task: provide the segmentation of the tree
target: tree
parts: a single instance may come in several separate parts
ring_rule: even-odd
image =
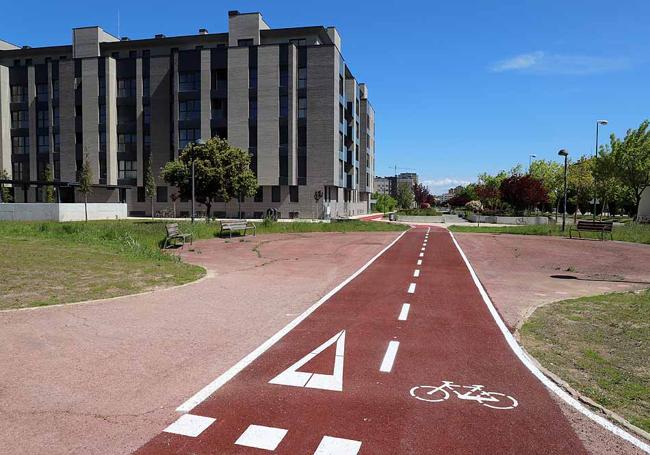
[[[203,144],[190,143],[182,150],[178,159],[167,163],[163,169],[161,176],[168,183],[179,188],[180,193],[183,198],[191,199],[191,165],[193,158],[195,165],[195,188],[196,200],[206,206],[206,215],[209,219],[212,204],[219,200],[227,202],[234,197],[253,197],[258,189],[256,177],[250,168],[250,154],[230,145],[226,140],[216,137]]]
[[[88,195],[92,193],[92,172],[87,154],[85,154],[83,159],[82,168],[79,177],[79,184],[78,191],[82,194],[84,198],[85,220],[87,223],[88,219],[88,214],[87,207]]]
[[[509,204],[517,210],[522,210],[529,209],[536,206],[541,203],[546,203],[548,200],[548,195],[542,181],[527,174],[525,175],[513,175],[503,180],[500,186],[501,199]]]
[[[556,161],[546,160],[534,160],[531,164],[529,171],[529,174],[536,179],[541,180],[547,192],[549,203],[555,208],[556,220],[560,202],[563,198],[563,165]]]
[[[376,193],[373,198],[376,199],[375,210],[385,213],[394,211],[397,205],[397,201],[394,198],[387,194],[380,194]]]
[[[8,203],[11,202],[11,193],[9,187],[7,187],[3,184],[0,184],[0,202]],[[0,180],[9,180],[9,176],[7,171],[3,169],[4,170],[0,170]]]
[[[429,201],[431,195],[427,187],[422,184],[415,183],[413,186],[413,192],[415,201],[420,208],[424,204],[431,204]]]
[[[450,207],[462,207],[466,205],[471,200],[464,194],[456,194],[447,201]]]
[[[650,139],[650,121],[644,120],[637,129],[629,129],[622,141],[613,134],[610,137],[610,144],[605,146],[600,155],[611,161],[609,172],[622,186],[631,192],[635,205],[635,220],[638,215],[638,211],[643,191],[650,186]]]
[[[180,195],[177,193],[175,192],[170,195],[170,200],[172,201],[173,213],[173,218],[176,218],[176,202],[180,199]]]
[[[414,200],[414,195],[412,190],[410,186],[405,182],[403,182],[398,185],[396,198],[398,207],[402,209],[408,209],[412,208]]]
[[[45,188],[45,198],[46,202],[51,203],[55,203],[55,191],[53,185],[47,185]],[[45,166],[44,173],[44,180],[47,182],[54,182],[53,175],[50,165],[49,164]]]
[[[593,161],[591,158],[582,156],[577,162],[570,165],[568,171],[568,189],[573,194],[572,199],[576,206],[574,214],[574,223],[577,219],[577,214],[581,206],[586,207],[593,196],[594,180],[592,171]]]
[[[144,185],[145,195],[150,198],[151,210],[151,218],[154,218],[154,197],[156,193],[156,185],[154,176],[152,170],[152,160],[150,154],[148,158],[147,158],[144,170]]]

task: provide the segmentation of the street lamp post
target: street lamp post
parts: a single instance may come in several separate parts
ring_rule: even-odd
[[[529,164],[528,173],[530,174],[532,163],[533,158],[536,158],[536,155],[534,154],[530,154],[529,157]]]
[[[191,167],[191,223],[194,223],[195,219],[195,164],[194,147],[197,145],[203,145],[206,143],[201,139],[197,139],[192,146]]]
[[[603,126],[608,124],[608,120],[597,120],[596,125],[596,137],[595,154],[595,158],[599,157],[598,156],[599,138],[599,126],[603,124]],[[595,191],[594,189],[593,196],[593,221],[597,220],[596,219],[596,196]]]
[[[562,228],[562,232],[566,231],[565,230],[566,222],[567,200],[567,180],[568,158],[568,153],[565,149],[561,149],[557,154],[564,157],[564,180],[563,201],[563,205]]]

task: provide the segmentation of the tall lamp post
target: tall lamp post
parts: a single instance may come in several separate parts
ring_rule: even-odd
[[[598,158],[599,136],[599,126],[602,125],[604,126],[608,124],[608,120],[597,120],[596,123],[596,133],[595,158]],[[597,220],[596,219],[596,196],[595,191],[594,189],[593,196],[593,221]]]
[[[530,154],[529,157],[529,164],[528,173],[530,174],[532,163],[533,158],[536,158],[536,155],[534,154]]]
[[[567,200],[567,180],[568,158],[568,153],[565,149],[561,149],[557,154],[564,157],[564,180],[563,201],[563,205],[562,228],[562,232],[566,231],[565,230],[566,222]]]
[[[203,145],[206,143],[201,139],[197,139],[194,143],[192,147],[191,166],[191,223],[194,223],[195,219],[195,164],[194,147],[197,145]]]

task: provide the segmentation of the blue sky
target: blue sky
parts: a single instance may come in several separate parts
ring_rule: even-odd
[[[35,46],[70,43],[72,26],[99,25],[117,35],[117,9],[121,18],[121,34],[136,39],[161,34],[192,34],[203,26],[213,32],[227,31],[227,10],[260,11],[272,28],[308,25],[336,25],[343,39],[343,55],[356,76],[368,84],[371,100],[377,112],[377,175],[391,174],[394,166],[416,170],[436,193],[474,178],[482,171],[492,172],[527,163],[529,154],[554,160],[558,149],[567,148],[573,156],[593,152],[595,121],[601,118],[610,120],[602,135],[621,134],[650,116],[650,51],[650,2],[642,0],[603,1],[599,0],[401,1],[222,1],[117,1],[109,2],[69,1],[47,2],[6,2],[0,22],[0,39]]]

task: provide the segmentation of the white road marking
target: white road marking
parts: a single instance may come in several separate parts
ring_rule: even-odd
[[[409,287],[407,292],[411,294],[413,294],[415,291],[416,287],[416,283],[410,283]]]
[[[363,442],[353,440],[324,436],[314,454],[315,455],[357,455]]]
[[[427,248],[423,247],[422,246],[421,251],[425,251],[425,249]]]
[[[420,270],[419,269],[415,269],[413,275],[413,277],[419,277],[420,273]]]
[[[179,412],[188,412],[209,397],[235,376],[249,365],[264,353],[321,306],[334,295],[363,272],[382,255],[402,238],[409,231],[403,231],[388,245],[355,272],[297,317],[262,344],[254,350],[187,400],[176,409]]]
[[[400,313],[398,317],[398,320],[403,321],[407,320],[410,308],[410,304],[406,303],[405,302],[402,306]]]
[[[217,419],[213,418],[189,414],[185,414],[181,416],[173,423],[163,430],[164,432],[186,436],[193,437],[197,437]]]
[[[417,264],[418,266],[422,265],[422,260],[420,259],[417,260]]]
[[[240,436],[235,443],[235,444],[243,446],[267,450],[274,451],[288,432],[289,431],[285,429],[256,425],[250,425]]]
[[[345,330],[343,330],[299,360],[291,366],[269,381],[269,383],[274,384],[337,391],[343,391],[343,370],[344,362]],[[298,371],[297,370],[317,356],[336,342],[336,349],[333,373],[330,375]]]
[[[398,349],[400,343],[397,341],[390,341],[384,357],[380,367],[380,372],[391,372]]]
[[[424,257],[424,253],[422,251],[420,254],[419,252],[419,257]]]
[[[492,316],[511,349],[519,359],[531,372],[535,376],[549,389],[581,413],[611,432],[631,443],[638,447],[645,452],[650,453],[650,445],[642,441],[636,437],[615,425],[605,418],[594,413],[583,405],[541,372],[533,363],[515,339],[504,323],[464,252],[455,238],[452,232],[449,232],[454,244],[461,256],[473,280]]]

